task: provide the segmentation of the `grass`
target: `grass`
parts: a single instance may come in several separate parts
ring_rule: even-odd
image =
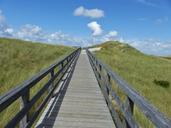
[[[50,45],[46,44],[29,42],[15,39],[10,39],[0,38],[0,90],[0,95],[2,95],[19,84],[31,77],[37,73],[42,69],[47,67],[61,57],[69,53],[74,50],[73,48],[64,46],[56,45]],[[4,126],[8,121],[16,113],[19,111],[19,100],[18,100],[13,104],[6,110],[1,113],[0,114],[0,127],[4,127]],[[33,96],[36,91],[42,86],[44,82],[42,82],[39,84],[31,90],[31,96]],[[45,78],[46,80],[49,78]]]
[[[171,118],[171,89],[170,85],[171,81],[171,62],[169,56],[167,59],[163,59],[163,58],[144,54],[132,47],[126,44],[122,44],[118,42],[114,42],[110,41],[97,46],[103,47],[100,51],[96,51],[96,56],[105,63],[111,67],[113,71],[114,71],[118,74],[125,80],[135,89],[151,103],[155,106],[168,117]],[[136,107],[135,113],[135,117],[138,118],[140,124],[144,127],[152,127],[152,126],[142,115]]]
[[[162,57],[160,58],[166,59],[171,62],[171,57]]]

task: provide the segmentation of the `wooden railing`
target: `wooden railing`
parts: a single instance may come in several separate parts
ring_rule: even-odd
[[[118,128],[136,128],[140,127],[137,121],[133,118],[134,110],[135,105],[155,127],[160,128],[171,128],[171,121],[167,118],[160,112],[148,102],[133,89],[123,80],[107,66],[100,61],[88,50],[87,51],[87,52],[90,62],[95,73],[97,79],[102,91],[110,111],[115,124]],[[126,96],[126,100],[123,102],[119,96],[114,90],[112,87],[113,85],[112,81],[114,81],[123,92]],[[114,100],[115,102],[119,108],[117,106],[117,109],[113,103]],[[121,114],[117,111],[118,108],[121,113]]]
[[[6,126],[6,127],[11,128],[16,127],[14,126],[19,126],[23,128],[26,127],[31,127],[37,118],[41,111],[47,103],[51,97],[52,97],[53,93],[58,86],[60,82],[61,82],[63,77],[66,73],[69,68],[73,68],[75,65],[76,61],[78,58],[81,49],[79,48],[63,59],[56,63],[52,65],[46,69],[36,75],[31,79],[27,81],[25,81],[22,85],[18,86],[10,91],[4,95],[0,97],[0,112],[1,112],[6,109],[17,100],[20,98],[21,100],[20,111],[10,120]],[[44,86],[38,90],[38,91],[30,100],[30,89],[35,86],[36,86],[36,84],[48,75],[52,76],[50,78]],[[48,89],[48,93],[46,97],[44,97],[39,106],[36,106],[37,109],[36,110],[32,115],[30,118],[29,111],[30,111],[32,107],[40,98],[40,97],[44,95],[44,94]],[[55,71],[55,70],[57,70],[56,74]]]

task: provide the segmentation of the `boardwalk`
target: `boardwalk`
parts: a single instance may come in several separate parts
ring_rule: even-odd
[[[15,127],[26,128],[34,127],[39,128],[107,128],[132,128],[145,127],[139,125],[137,121],[134,118],[134,104],[146,117],[146,119],[150,121],[155,127],[166,128],[171,128],[171,120],[164,115],[159,111],[152,105],[135,91],[130,85],[114,72],[108,66],[104,64],[99,60],[87,49],[87,52],[83,51],[80,53],[81,49],[79,48],[70,54],[65,57],[37,74],[23,83],[0,97],[0,113],[7,109],[12,104],[17,100],[21,101],[20,102],[20,110],[15,115],[5,126],[7,128]],[[31,94],[31,88],[37,85],[37,83],[47,77],[49,78],[47,82],[40,88],[35,95],[30,98]],[[112,88],[112,84],[114,81],[126,96],[126,100],[122,101],[115,91]],[[35,104],[37,105],[35,111],[30,115],[30,111]],[[40,97],[42,102],[38,105],[36,104]],[[113,104],[113,100],[118,107],[116,109]],[[100,88],[100,87],[102,88],[102,93]],[[109,107],[108,109],[107,103]],[[40,117],[38,121],[39,115]]]
[[[50,102],[42,116],[37,125],[37,127],[47,127],[68,128],[114,128],[115,126],[109,111],[102,93],[96,80],[95,76],[88,59],[87,55],[83,50],[77,62],[77,63],[71,80],[68,86],[68,88],[63,89],[63,93],[61,97],[54,97]],[[58,103],[56,102],[58,99]],[[46,113],[49,112],[48,114]]]

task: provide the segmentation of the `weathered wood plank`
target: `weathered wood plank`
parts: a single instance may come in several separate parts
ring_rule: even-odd
[[[59,111],[55,109],[51,110],[51,114],[47,117],[46,115],[43,120],[39,125],[40,126],[45,126],[62,128],[66,127],[70,128],[74,127],[75,128],[115,128],[115,126],[104,98],[96,79],[93,71],[89,62],[88,58],[86,54],[81,54],[79,58],[73,75],[70,83],[67,89],[65,96],[61,105],[62,106],[58,105],[58,107],[60,107]]]

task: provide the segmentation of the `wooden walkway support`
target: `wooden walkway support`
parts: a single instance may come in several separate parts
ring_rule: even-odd
[[[53,99],[45,111],[42,118],[38,121],[37,127],[47,127],[68,128],[115,128],[115,126],[104,98],[96,79],[93,71],[89,62],[88,57],[85,51],[82,51],[77,63],[71,80],[68,87],[67,91],[65,90],[66,94],[63,93],[64,97],[64,100],[63,98],[59,99],[62,100],[63,99],[62,105],[61,103],[54,103],[54,101],[60,98]],[[48,112],[50,107],[51,108],[50,112],[47,117],[47,110]]]

